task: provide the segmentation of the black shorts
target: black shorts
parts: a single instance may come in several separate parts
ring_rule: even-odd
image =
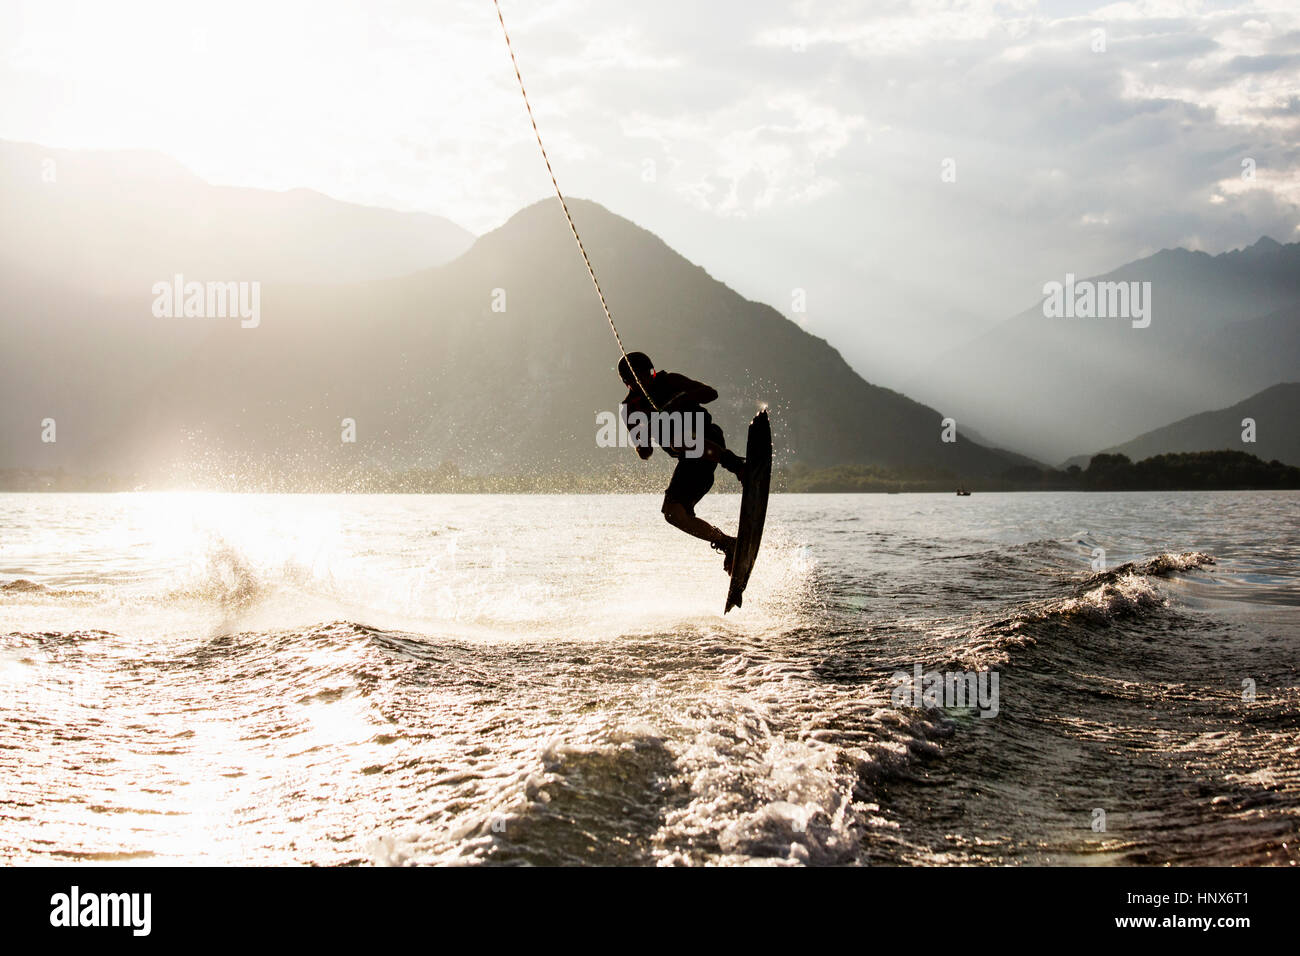
[[[663,510],[667,510],[670,503],[678,503],[685,507],[688,513],[693,515],[695,507],[714,485],[717,463],[708,460],[704,457],[690,458],[683,456],[678,460],[664,498]],[[710,421],[705,427],[705,439],[725,449],[724,435],[720,427]]]

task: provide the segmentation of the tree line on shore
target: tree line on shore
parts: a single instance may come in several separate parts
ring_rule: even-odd
[[[1007,469],[999,475],[968,479],[947,469],[896,469],[867,465],[845,465],[814,469],[800,463],[773,472],[772,491],[792,493],[844,493],[953,492],[959,487],[972,491],[1115,491],[1300,489],[1300,469],[1275,460],[1267,462],[1240,451],[1222,450],[1158,455],[1136,462],[1121,454],[1097,454],[1084,469],[1076,465],[1062,469],[1023,464]],[[224,469],[220,475],[122,476],[29,469],[0,470],[0,492],[117,492],[143,490],[197,490],[280,493],[453,493],[486,494],[658,493],[667,481],[667,471],[618,467],[599,474],[544,472],[507,475],[463,474],[455,464],[445,463],[435,468],[388,471],[373,468],[291,473],[269,465]],[[718,481],[715,491],[737,491],[738,484]]]

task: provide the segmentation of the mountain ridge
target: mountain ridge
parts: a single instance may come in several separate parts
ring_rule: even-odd
[[[472,243],[473,235],[444,217],[346,202],[304,187],[282,190],[211,184],[165,153],[149,150],[66,150],[0,139],[0,206],[23,227],[0,233],[0,258],[36,274],[73,275],[79,283],[107,293],[131,290],[182,273],[206,281],[358,281],[377,276],[401,275],[456,257]]]
[[[925,371],[904,382],[903,390],[955,417],[967,420],[993,444],[1015,448],[1040,460],[1059,461],[1083,447],[1108,447],[1202,410],[1208,405],[1223,405],[1280,381],[1300,378],[1300,323],[1287,319],[1300,304],[1300,243],[1284,244],[1265,236],[1252,245],[1216,255],[1179,248],[1163,250],[1096,276],[1080,277],[1075,282],[1151,282],[1151,326],[1135,329],[1127,318],[1069,319],[1045,317],[1041,303],[1020,312],[958,349],[939,354]],[[1269,335],[1251,334],[1268,325]],[[1274,322],[1249,323],[1282,315]],[[1044,278],[1059,282],[1066,273]]]
[[[146,383],[135,397],[122,397],[113,375],[99,387],[116,395],[117,417],[83,430],[112,437],[66,450],[82,467],[187,461],[201,468],[260,467],[269,461],[297,469],[455,467],[467,473],[605,471],[633,466],[625,450],[596,447],[596,412],[615,409],[624,392],[613,370],[618,351],[555,199],[527,206],[451,261],[403,276],[330,286],[269,284],[262,291],[262,321],[255,330],[226,319],[165,327],[186,340],[171,368],[133,371],[126,380]],[[595,203],[574,198],[571,207],[628,348],[647,351],[665,367],[710,382],[723,394],[710,408],[734,445],[743,445],[743,426],[762,403],[772,405],[780,454],[814,465],[852,463],[945,469],[964,477],[1000,472],[1015,459],[965,439],[942,442],[940,414],[898,392],[865,382],[851,369],[839,351],[763,304],[747,300],[652,233]],[[57,383],[29,379],[28,414],[62,397]],[[357,422],[358,442],[340,445],[340,423],[347,417]],[[134,302],[135,318],[115,321],[146,331],[152,322]],[[131,350],[107,345],[129,365]],[[94,363],[84,360],[84,375],[98,375]]]
[[[1300,382],[1286,382],[1272,386],[1226,408],[1204,411],[1142,434],[1124,443],[1104,449],[1096,454],[1122,454],[1135,461],[1158,455],[1217,450],[1245,451],[1265,461],[1276,460],[1289,465],[1300,466],[1300,430],[1296,424],[1300,419]],[[1246,418],[1254,422],[1254,442],[1247,442],[1242,438]],[[1066,461],[1063,468],[1073,464],[1084,464],[1094,456],[1081,455]]]

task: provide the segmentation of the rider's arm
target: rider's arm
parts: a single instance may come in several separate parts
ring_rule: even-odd
[[[664,410],[671,410],[675,405],[693,403],[702,405],[710,403],[718,398],[718,392],[710,386],[676,373],[670,373],[670,379],[668,393],[672,396],[664,406]]]

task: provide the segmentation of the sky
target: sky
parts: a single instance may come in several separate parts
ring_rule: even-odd
[[[1170,246],[1225,252],[1261,237],[1300,241],[1300,0],[1274,3],[872,0],[868,2],[501,0],[519,62],[562,188],[640,223],[743,294],[775,306],[887,385],[893,368],[1033,304],[1046,280],[1097,273]],[[551,192],[490,0],[93,3],[6,0],[0,7],[0,138],[71,148],[150,148],[166,152],[211,182],[270,188],[309,187],[344,200],[438,213],[480,234]]]

